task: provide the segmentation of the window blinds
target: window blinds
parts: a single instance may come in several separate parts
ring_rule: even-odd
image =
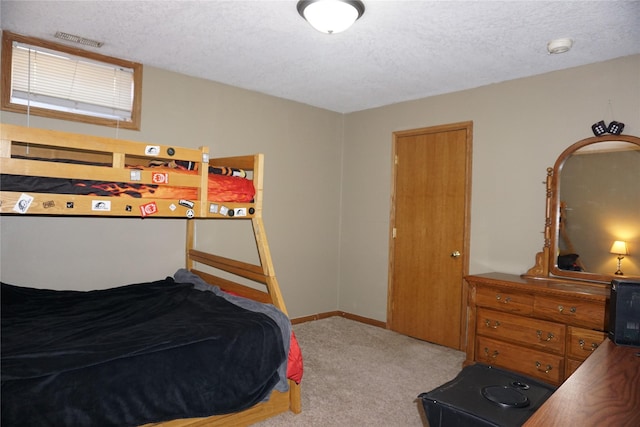
[[[134,85],[132,69],[97,61],[22,43],[13,42],[11,97],[12,103],[123,121],[131,121],[132,117],[133,93]]]

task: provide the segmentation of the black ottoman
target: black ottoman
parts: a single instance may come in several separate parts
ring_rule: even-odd
[[[464,368],[455,379],[429,392],[418,395],[422,402],[430,427],[510,427],[521,426],[542,404],[555,390],[555,387],[522,375],[486,365],[476,364]]]

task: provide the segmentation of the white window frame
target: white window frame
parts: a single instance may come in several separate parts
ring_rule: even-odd
[[[4,31],[2,39],[2,109],[14,112],[136,130],[140,130],[142,64],[102,55],[60,44]],[[31,71],[36,63],[40,66],[45,65],[50,73],[46,75],[44,90],[37,84]],[[52,83],[57,76],[63,76],[68,89],[59,92],[54,83],[47,89],[46,84]],[[78,79],[78,72],[83,73],[84,79]],[[71,87],[81,87],[74,93]],[[73,64],[74,68],[67,68],[68,64]],[[75,78],[68,77],[75,73]]]

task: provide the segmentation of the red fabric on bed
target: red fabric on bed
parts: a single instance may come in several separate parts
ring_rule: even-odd
[[[76,186],[83,186],[89,189],[96,189],[95,193],[85,192],[82,194],[90,194],[98,196],[105,196],[105,191],[110,196],[132,196],[142,198],[198,200],[197,188],[191,187],[182,187],[172,186],[169,178],[169,183],[158,185],[149,185],[130,183],[93,183],[89,181],[76,183]],[[208,201],[217,202],[251,202],[255,195],[255,189],[251,180],[244,178],[208,173]],[[197,175],[198,171],[161,167],[154,167],[152,172],[160,174],[165,172],[173,174]]]
[[[291,336],[290,351],[289,349],[287,372],[287,378],[293,380],[299,385],[302,379],[304,369],[303,368],[303,360],[301,350],[294,332],[292,330]]]
[[[208,200],[211,201],[238,202],[250,202],[254,199],[255,193],[255,189],[252,181],[244,178],[235,177],[213,174],[209,174],[208,187]]]

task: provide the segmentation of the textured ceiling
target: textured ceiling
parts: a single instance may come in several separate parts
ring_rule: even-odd
[[[640,1],[398,1],[364,0],[366,11],[353,27],[340,34],[328,35],[317,32],[297,14],[296,0],[228,1],[0,1],[0,22],[2,29],[50,40],[57,30],[105,42],[102,48],[88,50],[280,97],[342,113],[346,113],[475,87],[640,53]],[[545,48],[549,39],[571,37],[575,45],[569,53],[549,56]]]

